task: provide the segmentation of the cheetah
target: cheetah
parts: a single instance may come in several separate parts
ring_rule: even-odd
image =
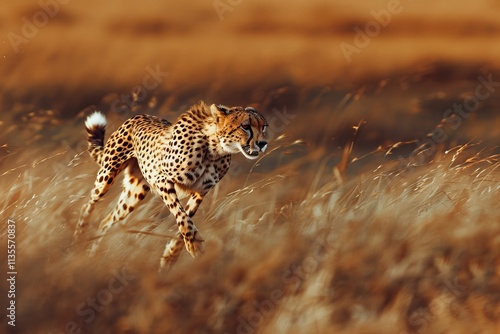
[[[88,224],[88,219],[96,203],[104,196],[119,174],[123,171],[123,189],[113,210],[101,223],[99,229],[101,236],[95,240],[90,253],[95,253],[100,240],[113,225],[122,220],[138,206],[150,190],[160,196],[176,220],[178,231],[176,236],[166,246],[160,261],[160,271],[172,266],[177,260],[184,246],[193,257],[203,252],[202,243],[204,241],[192,220],[204,197],[223,177],[230,167],[231,155],[241,153],[248,159],[255,159],[267,149],[266,133],[267,123],[264,117],[252,107],[228,107],[221,105],[207,105],[201,101],[179,116],[173,124],[156,116],[141,114],[127,120],[104,142],[106,120],[103,114],[97,111],[90,115],[85,122],[89,153],[100,167],[88,202],[83,206],[74,236],[74,243],[78,242],[79,238]],[[185,197],[190,197],[184,207],[179,200]]]

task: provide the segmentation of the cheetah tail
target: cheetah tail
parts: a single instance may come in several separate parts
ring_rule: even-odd
[[[100,112],[97,111],[86,118],[85,124],[87,135],[87,139],[89,147],[89,152],[92,157],[99,163],[100,158],[102,157],[104,142],[105,128],[107,123],[104,115]]]

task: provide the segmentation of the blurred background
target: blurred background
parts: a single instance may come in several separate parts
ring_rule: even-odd
[[[0,189],[6,190],[0,201],[2,246],[8,216],[16,222],[19,274],[17,278],[19,333],[71,332],[71,326],[86,333],[253,333],[306,333],[315,332],[373,333],[443,333],[453,328],[453,333],[499,332],[500,307],[499,260],[498,162],[500,125],[500,8],[499,0],[453,1],[418,0],[301,0],[120,1],[30,0],[2,2],[0,14]],[[109,233],[96,259],[70,250],[75,225],[98,168],[87,153],[83,119],[96,108],[106,113],[109,133],[136,113],[156,114],[171,121],[199,100],[211,103],[257,107],[268,119],[270,146],[263,159],[251,162],[236,156],[228,174],[204,202],[195,218],[205,240],[207,255],[194,260],[184,253],[174,271],[163,278],[156,272],[162,249],[175,233],[175,223],[167,208],[152,195],[134,214],[126,226]],[[91,313],[88,299],[104,295],[114,274],[125,269],[135,279]],[[96,208],[89,234],[89,244],[99,221],[109,212],[121,188],[115,185]],[[273,311],[266,310],[269,300],[273,300]],[[0,263],[7,257],[1,246]]]
[[[3,35],[0,63],[0,97],[2,142],[21,145],[33,139],[38,133],[19,131],[13,124],[50,132],[51,127],[68,120],[80,121],[89,108],[98,108],[107,113],[114,112],[120,122],[140,109],[172,119],[198,100],[231,105],[255,105],[271,118],[275,109],[293,114],[286,131],[308,140],[312,145],[321,144],[333,151],[343,146],[352,133],[352,126],[363,120],[367,122],[357,146],[370,151],[384,142],[420,138],[432,130],[454,104],[474,95],[481,76],[500,82],[500,19],[500,4],[493,0],[438,2],[429,0],[371,1],[289,1],[285,4],[277,1],[207,1],[194,4],[171,1],[125,1],[106,3],[92,0],[85,2],[48,0],[4,3],[0,16]],[[498,110],[498,83],[490,96],[475,107],[470,118],[459,130],[459,140],[477,139],[491,141],[498,137],[500,125]],[[313,124],[315,131],[311,131],[303,124]]]

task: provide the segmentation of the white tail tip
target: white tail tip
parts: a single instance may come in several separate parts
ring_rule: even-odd
[[[97,111],[96,111],[89,116],[88,116],[85,122],[85,126],[90,129],[96,126],[105,127],[107,123],[105,117],[101,112]]]

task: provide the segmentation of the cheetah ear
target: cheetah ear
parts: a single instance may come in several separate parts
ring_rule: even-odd
[[[228,107],[222,105],[218,105],[212,104],[210,108],[213,115],[215,116],[219,115],[223,115],[224,116],[229,114],[230,110]]]

